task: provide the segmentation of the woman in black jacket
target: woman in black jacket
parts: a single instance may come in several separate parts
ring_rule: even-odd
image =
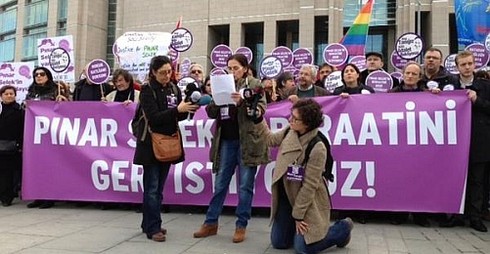
[[[0,89],[0,95],[2,100],[0,110],[0,193],[0,200],[3,206],[10,206],[15,196],[14,190],[20,181],[21,161],[21,147],[23,138],[24,118],[24,112],[20,106],[16,101],[16,88],[7,84]]]
[[[140,106],[146,117],[151,131],[167,135],[171,135],[178,131],[178,121],[186,119],[189,112],[193,113],[198,109],[198,105],[193,105],[189,102],[183,102],[181,92],[177,86],[171,82],[171,77],[172,71],[171,60],[165,56],[157,56],[152,58],[150,65],[149,78],[149,84],[142,86],[140,97]],[[162,200],[163,185],[168,174],[171,165],[184,161],[184,156],[172,162],[160,162],[155,158],[150,135],[147,131],[143,131],[145,125],[144,121],[140,121],[139,132],[137,135],[137,143],[133,163],[143,165],[143,184],[144,188],[143,205],[143,218],[141,227],[147,238],[160,242],[165,241],[166,237],[166,230],[161,228],[162,221],[160,211]]]

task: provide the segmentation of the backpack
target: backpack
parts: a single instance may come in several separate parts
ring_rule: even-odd
[[[332,155],[329,141],[326,137],[322,132],[318,131],[317,136],[314,137],[308,144],[306,148],[305,153],[303,164],[304,165],[306,165],[309,159],[309,156],[312,150],[316,143],[321,142],[325,145],[327,152],[327,159],[326,159],[324,171],[323,170],[322,176],[329,181],[332,182],[334,181],[334,175],[332,174],[333,164],[334,160]],[[289,126],[284,136],[286,136],[290,129]]]
[[[148,124],[148,120],[141,106],[141,102],[140,100],[137,107],[131,123],[131,127],[132,131],[134,137],[138,138],[140,131],[140,124],[143,120],[144,123],[141,136],[140,141],[144,141],[148,132],[149,127]],[[178,95],[178,91],[176,85],[172,84],[171,83],[172,89],[172,90],[177,97]],[[155,92],[155,90],[151,89],[153,93],[155,100],[157,100],[157,96]],[[150,84],[146,84],[144,85],[148,85]]]

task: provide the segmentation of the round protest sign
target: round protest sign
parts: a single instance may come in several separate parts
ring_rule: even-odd
[[[87,79],[93,84],[101,84],[107,82],[109,78],[110,74],[110,68],[108,64],[104,60],[100,59],[95,59],[90,62],[87,67],[86,73],[87,75]]]
[[[451,54],[446,57],[444,61],[444,66],[446,70],[452,74],[459,74],[459,72],[456,65],[455,60],[457,54]]]
[[[180,72],[182,77],[184,77],[189,76],[190,72],[191,60],[188,58],[184,58],[182,62],[180,64]]]
[[[367,67],[366,64],[366,60],[365,56],[358,55],[360,56],[355,56],[350,59],[349,62],[350,63],[356,65],[360,71],[364,71]]]
[[[300,69],[302,65],[307,64],[312,64],[313,62],[313,56],[311,52],[308,49],[304,48],[299,48],[293,51],[293,60],[292,64],[296,69]]]
[[[424,46],[422,38],[418,35],[414,33],[406,33],[401,36],[398,39],[395,44],[395,49],[397,53],[401,58],[409,60],[417,57],[422,53]]]
[[[184,52],[188,50],[192,45],[193,41],[193,37],[190,31],[185,28],[176,28],[171,34],[171,42],[170,47],[174,49],[175,51],[180,52]]]
[[[396,78],[401,82],[403,79],[403,74],[401,72],[395,71],[397,72],[392,72],[390,75],[395,78]]]
[[[474,43],[468,46],[467,46],[465,50],[467,50],[473,53],[475,60],[475,69],[479,69],[486,66],[488,63],[490,59],[489,53],[486,49],[484,44],[478,43]]]
[[[400,70],[402,70],[407,63],[414,59],[406,59],[402,58],[397,54],[396,50],[393,50],[393,51],[390,58],[392,66],[397,69]]]
[[[212,64],[216,67],[224,68],[227,67],[227,60],[233,53],[233,52],[229,46],[222,44],[215,46],[211,52],[211,60]]]
[[[393,80],[390,74],[384,71],[374,71],[369,74],[366,79],[366,84],[364,84],[371,87],[377,92],[387,92],[392,88],[393,84]]]
[[[261,61],[260,66],[260,76],[263,77],[271,78],[275,78],[281,74],[283,70],[283,66],[281,60],[278,58],[274,56],[267,56]]]
[[[347,48],[343,45],[338,43],[334,43],[326,46],[323,52],[323,58],[325,62],[331,65],[336,67],[345,64],[347,61],[349,56]]]
[[[490,52],[490,33],[489,33],[486,38],[485,42],[485,46],[488,52]]]
[[[249,64],[252,62],[253,58],[253,53],[250,48],[246,47],[239,47],[235,52],[235,54],[241,54],[245,55],[247,59]]]
[[[210,71],[210,75],[219,75],[228,74],[224,69],[217,67],[215,68],[214,68]]]
[[[335,89],[335,88],[339,87],[343,85],[341,75],[342,77],[341,71],[334,71],[326,77],[324,84],[325,89],[331,93],[333,93]]]
[[[51,53],[49,57],[49,64],[51,68],[54,72],[60,73],[65,71],[69,66],[71,61],[69,54],[66,49],[60,48],[55,48]]]
[[[182,93],[183,98],[185,96],[184,92],[186,88],[187,85],[193,83],[198,83],[194,78],[190,77],[185,77],[181,79],[177,82],[177,85],[182,92]]]
[[[287,47],[283,46],[279,46],[272,50],[271,55],[276,57],[280,59],[282,63],[283,66],[290,66],[293,60],[293,54],[291,50]]]

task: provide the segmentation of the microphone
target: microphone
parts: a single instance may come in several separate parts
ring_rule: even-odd
[[[193,104],[197,104],[202,97],[201,93],[197,91],[193,91],[189,97],[189,101]]]
[[[212,100],[212,97],[208,95],[203,95],[203,97],[202,95],[198,101],[197,100],[197,105],[203,106],[206,105],[210,104]]]

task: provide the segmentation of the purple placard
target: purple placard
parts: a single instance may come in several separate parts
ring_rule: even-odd
[[[252,62],[253,58],[253,53],[250,48],[246,47],[239,47],[235,52],[235,54],[242,54],[246,56],[249,64]]]
[[[366,63],[366,57],[364,56],[355,56],[351,58],[350,57],[349,63],[351,63],[355,65],[359,68],[360,71],[364,71],[367,68]]]
[[[110,68],[108,64],[104,60],[100,59],[95,59],[90,62],[87,67],[86,74],[89,81],[93,84],[101,84],[107,82],[109,78],[110,74]]]
[[[276,57],[280,59],[282,63],[283,66],[290,66],[293,60],[293,54],[291,50],[287,47],[283,46],[279,46],[272,50],[271,55]]]
[[[170,47],[172,47],[175,51],[180,52],[184,52],[191,48],[191,47],[193,43],[193,37],[191,33],[188,29],[184,28],[176,28],[171,34],[171,42]]]
[[[479,69],[485,67],[488,63],[490,59],[490,56],[484,45],[480,43],[474,43],[468,46],[464,49],[473,53],[475,60],[475,69]]]
[[[384,71],[374,71],[369,74],[366,79],[366,84],[364,84],[371,87],[377,92],[387,92],[392,88],[393,84],[393,80],[390,74]]]
[[[331,93],[333,93],[335,89],[336,88],[343,85],[341,71],[335,71],[330,74],[329,74],[325,80],[324,84],[324,88]]]
[[[313,64],[313,56],[311,52],[308,49],[304,48],[299,48],[293,51],[293,60],[292,64],[295,68],[299,70],[303,64]]]
[[[399,56],[396,51],[397,50],[393,50],[393,51],[390,58],[391,59],[391,63],[393,67],[399,70],[402,70],[406,64],[410,61],[412,61],[415,59],[404,59]]]
[[[334,209],[462,213],[469,151],[470,133],[462,130],[470,129],[471,120],[471,103],[467,98],[464,91],[451,91],[435,95],[428,93],[412,93],[353,95],[347,100],[337,96],[315,97],[323,108],[325,123],[320,129],[332,142],[332,153],[335,159],[333,173],[336,180],[328,185]],[[45,101],[27,101],[24,148],[23,188],[22,195],[24,199],[79,200],[108,202],[142,202],[142,166],[132,164],[135,142],[130,132],[130,122],[134,113],[135,105],[125,106],[119,103],[78,102],[60,103]],[[215,121],[207,117],[203,106],[196,113],[193,120],[180,122],[180,126],[187,160],[172,167],[165,185],[164,202],[168,204],[195,205],[207,205],[213,193],[212,163],[208,161],[208,153]],[[270,207],[271,174],[276,164],[272,162],[258,167],[253,206]],[[269,105],[264,117],[273,132],[288,126],[291,102],[285,101]],[[237,179],[233,178],[225,205],[237,205]],[[434,164],[434,154],[452,154]],[[438,120],[437,114],[443,116],[442,121]],[[271,156],[275,159],[275,148]]]
[[[422,52],[424,48],[424,44],[422,39],[418,34],[412,33],[406,33],[404,34],[398,38],[395,44],[395,49],[397,53],[401,58],[409,60],[409,59],[413,59],[419,56]]]
[[[326,46],[323,52],[323,58],[325,62],[333,66],[337,67],[342,65],[346,63],[348,59],[349,56],[347,48],[343,45],[338,43],[333,43]]]
[[[490,33],[489,33],[486,38],[485,41],[485,46],[488,52],[490,52]]]
[[[457,54],[451,54],[446,57],[444,61],[444,66],[446,70],[452,74],[459,74],[459,72],[456,65],[455,60]]]
[[[219,75],[228,74],[224,69],[216,67],[217,68],[213,68],[210,72],[210,75]]]
[[[261,61],[259,69],[260,69],[260,75],[261,77],[274,78],[278,77],[283,71],[283,68],[282,61],[278,58],[274,56],[267,56]]]
[[[190,71],[191,61],[189,58],[184,58],[180,65],[180,72],[182,77],[185,77],[190,75]]]
[[[396,78],[401,82],[403,79],[403,73],[396,71],[397,72],[392,72],[390,75],[395,78]]]
[[[219,45],[215,46],[211,52],[211,60],[212,64],[216,67],[224,68],[227,67],[227,61],[229,57],[233,54],[233,52],[229,46],[222,44]]]

